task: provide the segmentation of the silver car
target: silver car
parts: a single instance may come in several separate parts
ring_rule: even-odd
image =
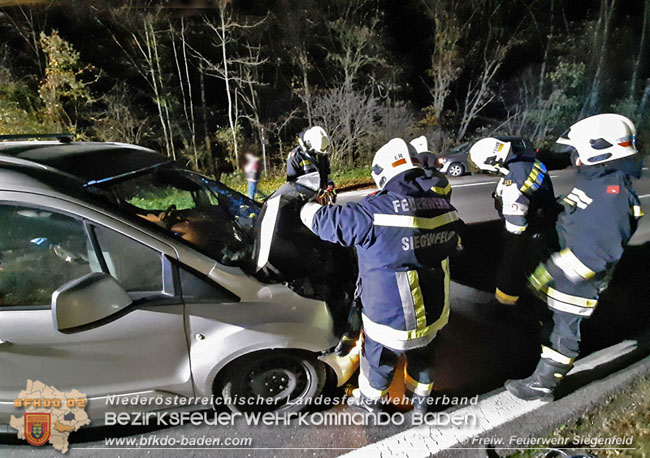
[[[352,371],[343,373],[332,357],[318,359],[337,344],[331,311],[325,302],[301,296],[284,284],[262,282],[250,273],[253,245],[251,229],[260,208],[256,203],[217,182],[180,167],[150,149],[120,143],[77,143],[63,137],[60,141],[22,141],[0,142],[0,425],[7,425],[11,415],[22,416],[22,410],[13,408],[13,400],[31,378],[65,391],[76,389],[87,395],[89,417],[99,425],[106,411],[116,408],[106,404],[107,396],[256,397],[272,400],[272,409],[296,409],[292,402],[319,395],[329,374],[341,385]]]
[[[471,143],[464,143],[439,156],[436,160],[436,168],[443,173],[453,177],[457,177],[462,176],[468,173],[471,173],[468,158],[469,150],[471,146]]]

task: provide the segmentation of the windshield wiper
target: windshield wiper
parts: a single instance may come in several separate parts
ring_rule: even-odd
[[[111,183],[113,183],[144,174],[152,170],[162,166],[167,165],[174,161],[169,161],[152,165],[144,168],[131,171],[98,180],[92,180],[84,184],[83,187],[102,186]]]

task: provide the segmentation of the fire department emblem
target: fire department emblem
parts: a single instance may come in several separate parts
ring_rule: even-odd
[[[51,413],[24,413],[25,437],[28,443],[34,446],[40,446],[46,444],[50,436],[51,426]]]

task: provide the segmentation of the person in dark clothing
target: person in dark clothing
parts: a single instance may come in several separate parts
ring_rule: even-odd
[[[470,150],[470,161],[481,170],[502,175],[494,193],[496,207],[504,223],[504,229],[501,257],[497,273],[497,281],[494,298],[489,304],[484,306],[489,313],[503,312],[516,304],[525,285],[528,272],[526,263],[530,253],[530,244],[532,236],[543,231],[553,219],[557,211],[553,186],[546,168],[535,156],[535,151],[514,151],[512,143],[493,138],[485,138],[475,143]]]
[[[412,140],[411,140],[410,144],[414,147],[418,154],[418,158],[421,166],[425,169],[432,170],[436,170],[436,163],[437,157],[432,151],[433,148],[430,145],[427,137],[423,135]]]
[[[319,159],[319,155],[324,155],[329,147],[330,141],[326,132],[320,126],[315,126],[299,134],[299,145],[290,152],[287,158],[287,181],[294,181],[301,176],[311,173],[318,172],[321,166]],[[329,173],[329,163],[327,163],[327,168],[326,173]]]
[[[551,401],[556,388],[573,366],[574,359],[579,355],[581,321],[592,315],[598,303],[599,295],[607,286],[613,272],[637,226],[643,213],[631,179],[641,176],[641,163],[632,156],[637,155],[635,126],[629,119],[615,114],[602,114],[587,118],[573,125],[557,142],[574,147],[578,155],[578,168],[573,188],[569,194],[560,198],[563,209],[556,223],[559,247],[547,260],[539,265],[529,279],[530,284],[553,312],[553,323],[542,347],[540,360],[533,374],[526,379],[506,381],[505,388],[520,399]]]
[[[431,345],[438,331],[446,325],[449,317],[449,256],[456,251],[460,219],[447,194],[439,194],[434,189],[446,189],[448,180],[440,173],[428,174],[419,165],[415,150],[402,139],[393,139],[377,151],[372,163],[372,176],[380,190],[358,203],[328,206],[308,203],[300,210],[303,223],[324,240],[347,246],[355,246],[359,262],[359,283],[362,308],[363,340],[359,384],[352,407],[368,411],[376,411],[392,380],[398,359],[403,353],[406,357],[405,389],[413,398],[416,409],[424,411],[433,386],[432,370],[428,357],[432,351]]]

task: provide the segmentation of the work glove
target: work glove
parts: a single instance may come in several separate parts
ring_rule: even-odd
[[[354,337],[349,336],[347,333],[342,336],[337,345],[334,351],[339,357],[343,357],[348,355],[352,349],[356,346],[358,335]]]
[[[320,204],[325,206],[332,205],[336,202],[337,194],[335,189],[333,185],[329,185],[326,189],[319,189],[316,200]]]

